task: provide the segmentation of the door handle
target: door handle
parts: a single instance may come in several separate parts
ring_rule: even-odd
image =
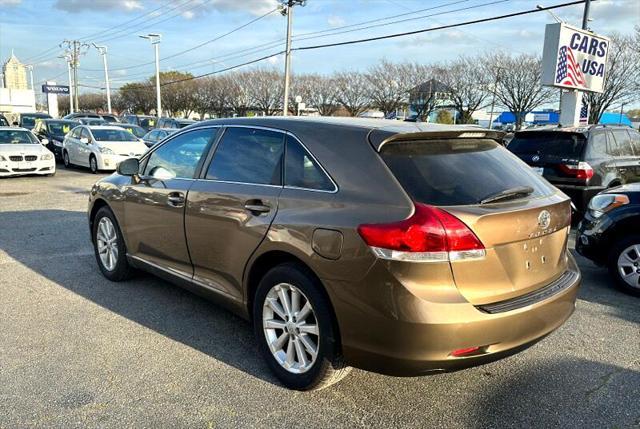
[[[178,207],[182,206],[184,204],[185,200],[184,194],[181,192],[172,192],[168,194],[167,200],[167,204],[171,206]]]
[[[271,210],[270,206],[269,206],[265,204],[260,200],[250,200],[245,203],[244,208],[250,212],[254,214],[258,214],[267,213]]]

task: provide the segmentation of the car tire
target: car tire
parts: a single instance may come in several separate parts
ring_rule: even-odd
[[[71,165],[68,153],[66,150],[63,153],[63,164],[65,168],[70,168]]]
[[[115,282],[126,280],[131,277],[133,270],[127,261],[126,252],[126,246],[123,237],[116,219],[113,213],[109,207],[106,206],[99,209],[93,220],[93,224],[92,238],[96,260],[103,275],[108,279]],[[106,251],[111,257],[104,258],[105,246],[110,247]]]
[[[608,267],[611,274],[614,278],[617,287],[622,291],[635,296],[640,296],[640,235],[631,235],[631,236],[620,239],[613,244],[609,252]]]
[[[253,315],[254,331],[260,350],[270,368],[279,380],[288,388],[305,391],[322,389],[339,381],[349,373],[351,368],[345,365],[339,345],[339,334],[330,303],[317,279],[306,268],[294,263],[285,263],[272,268],[260,281],[256,291],[253,306]],[[283,294],[290,304],[288,309],[277,303],[282,303]],[[295,311],[294,294],[298,295],[298,312]],[[304,311],[308,303],[311,310]],[[311,351],[315,344],[315,356]],[[279,309],[277,313],[274,309],[274,305]],[[307,316],[302,316],[303,311]],[[275,343],[279,345],[269,346]]]
[[[96,174],[97,174],[99,170],[98,169],[97,161],[96,157],[92,154],[89,159],[89,166],[91,173]]]

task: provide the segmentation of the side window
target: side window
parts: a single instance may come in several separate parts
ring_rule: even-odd
[[[598,131],[593,133],[591,139],[588,144],[587,155],[587,159],[595,159],[602,158],[607,156],[607,140],[606,133],[602,131]]]
[[[149,134],[148,138],[150,141],[154,141],[158,140],[158,133],[157,131],[153,131]]]
[[[90,141],[92,140],[91,135],[88,129],[84,128],[83,127],[81,133],[80,137],[82,138],[86,138]]]
[[[631,138],[631,142],[636,156],[640,156],[640,132],[633,130],[629,130],[629,133]]]
[[[72,132],[71,137],[78,139],[80,138],[81,128],[82,127],[75,127]]]
[[[287,135],[286,151],[285,154],[285,186],[303,188],[315,190],[334,191],[335,187],[329,178],[302,145],[293,138]]]
[[[612,131],[607,131],[608,141],[608,147],[607,154],[611,156],[620,156],[621,152],[619,147],[611,132]]]
[[[257,184],[281,185],[282,158],[284,142],[284,133],[259,129],[230,127],[226,129],[221,141],[216,149],[214,156],[206,175],[207,179]]]
[[[619,129],[617,130],[613,130],[612,133],[615,139],[619,149],[621,156],[634,156],[633,150],[631,144],[631,140],[629,135],[626,130]]]
[[[154,176],[162,179],[177,178],[193,178],[196,169],[205,149],[215,134],[216,129],[212,128],[196,130],[177,137],[153,152],[147,162],[145,169],[145,175]]]
[[[164,118],[160,118],[162,119],[159,119],[158,124],[158,128],[161,128],[165,126],[165,124],[166,120]]]

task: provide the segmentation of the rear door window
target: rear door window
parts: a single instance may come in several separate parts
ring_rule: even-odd
[[[538,155],[542,159],[572,159],[576,160],[580,159],[583,153],[586,142],[584,134],[565,132],[530,131],[526,132],[517,133],[509,144],[508,149],[512,152],[519,155]]]
[[[633,130],[629,130],[629,133],[631,138],[631,142],[636,156],[640,156],[640,133],[637,131]]]
[[[284,145],[284,133],[260,129],[234,127],[228,127],[215,151],[213,158],[206,175],[207,179],[233,182],[257,184],[282,185],[282,161]]]
[[[285,161],[285,186],[315,190],[330,191],[335,191],[335,186],[331,180],[319,165],[300,143],[290,136],[287,136]]]
[[[587,150],[587,159],[596,159],[603,158],[607,156],[607,138],[605,132],[600,131],[593,133],[589,142]]]
[[[482,139],[471,139],[457,140],[451,139],[407,142],[395,142],[383,146],[380,155],[406,191],[416,201],[429,204],[445,206],[460,205],[473,205],[494,194],[517,187],[530,186],[534,191],[526,198],[534,198],[552,194],[553,190],[544,180],[507,150],[499,146],[495,141]]]
[[[617,130],[613,130],[612,133],[617,145],[620,156],[634,156],[633,150],[631,144],[631,140],[629,135],[627,131],[622,129]]]

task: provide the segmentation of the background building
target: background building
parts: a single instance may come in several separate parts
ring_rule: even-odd
[[[12,51],[11,55],[7,61],[3,64],[4,87],[8,89],[25,90],[29,89],[27,78],[27,67],[19,61]]]
[[[18,113],[34,112],[36,110],[35,95],[33,88],[29,88],[27,77],[27,66],[21,63],[12,51],[11,56],[4,64],[2,69],[3,73],[3,87],[0,88],[0,113],[4,114],[11,120],[16,119]]]

